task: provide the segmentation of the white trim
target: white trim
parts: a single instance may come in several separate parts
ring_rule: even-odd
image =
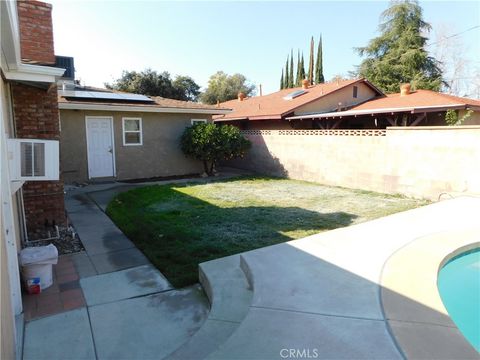
[[[112,148],[113,170],[113,177],[116,177],[116,166],[115,145],[114,128],[114,124],[113,117],[111,116],[85,116],[86,145],[87,157],[87,173],[88,179],[92,179],[91,175],[90,177],[89,158],[88,151],[89,147],[88,134],[88,126],[87,124],[89,119],[99,119],[97,118],[109,119],[111,122],[111,128]]]
[[[191,125],[194,125],[194,123],[206,123],[209,121],[206,119],[193,119],[192,117],[191,121]]]
[[[110,111],[133,112],[162,113],[175,113],[198,114],[228,114],[233,110],[227,109],[200,109],[178,108],[159,107],[151,106],[143,106],[121,105],[93,104],[88,103],[88,104],[71,103],[59,102],[58,106],[59,109],[72,110],[87,110]]]
[[[440,105],[430,106],[414,107],[392,108],[379,108],[363,110],[351,110],[336,112],[332,112],[300,115],[285,118],[288,120],[314,118],[337,117],[345,116],[362,115],[375,114],[379,113],[406,112],[421,112],[424,110],[428,110],[439,109],[437,110],[452,108],[456,108],[469,107],[465,104],[454,104],[452,105]]]
[[[140,117],[122,117],[122,138],[123,146],[142,146],[143,144],[143,137],[142,118]],[[139,122],[139,130],[137,131],[126,131],[125,128],[125,120],[138,120]],[[126,143],[125,134],[127,133],[139,133],[140,137],[139,138],[140,142],[138,143]]]
[[[26,64],[18,64],[15,68],[11,68],[7,71],[4,72],[5,78],[9,80],[24,81],[55,83],[64,73],[66,69],[45,66]]]

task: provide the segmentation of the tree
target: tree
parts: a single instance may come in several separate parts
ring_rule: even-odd
[[[317,60],[315,66],[315,83],[317,84],[324,83],[325,79],[324,80],[323,69],[323,56],[322,41],[322,37],[320,34],[320,37],[317,52]]]
[[[111,84],[106,83],[105,86],[109,89],[152,96],[159,96],[167,98],[182,100],[188,100],[195,101],[199,93],[200,88],[191,77],[185,76],[177,76],[173,82],[168,72],[164,72],[160,73],[150,69],[146,69],[142,72],[130,71],[123,71],[122,76]]]
[[[312,83],[313,85],[313,80],[314,74],[313,76],[314,68],[314,40],[312,35],[310,45],[309,68],[308,73],[308,79],[311,85]]]
[[[186,128],[181,138],[181,148],[185,155],[203,162],[205,173],[210,176],[213,175],[215,165],[221,160],[228,160],[239,157],[243,157],[251,145],[250,141],[245,138],[237,127],[230,125],[217,126],[211,123],[203,123]]]
[[[285,70],[285,77],[284,88],[289,88],[290,81],[289,76],[289,56],[287,56],[287,58]]]
[[[243,92],[247,96],[253,95],[255,90],[255,85],[249,83],[244,75],[238,74],[228,75],[222,71],[218,71],[210,77],[207,89],[200,95],[200,99],[203,103],[210,104],[215,104],[218,102],[223,102],[237,98],[239,92]]]
[[[297,68],[296,75],[295,86],[301,86],[301,82],[302,80],[300,76],[300,52],[298,49],[297,56]]]
[[[289,78],[288,88],[292,88],[295,86],[294,81],[295,81],[294,76],[294,71],[293,48],[291,51],[290,61]]]
[[[425,49],[427,38],[421,34],[429,31],[431,26],[422,19],[422,9],[416,0],[403,0],[392,2],[390,7],[383,12],[381,16],[382,22],[379,28],[381,33],[378,37],[372,39],[366,47],[356,49],[361,56],[366,56],[359,67],[359,74],[375,84],[387,93],[398,92],[400,83],[411,83],[414,89],[428,89],[438,91],[442,83],[442,75],[438,61],[431,57]]]
[[[302,83],[303,79],[305,79],[305,74],[304,57],[302,52],[302,54],[300,64],[300,86]]]
[[[172,84],[175,90],[176,94],[176,99],[187,101],[196,101],[200,93],[200,87],[191,77],[187,76],[177,76]]]
[[[282,68],[282,72],[280,82],[280,90],[284,89],[284,71]]]

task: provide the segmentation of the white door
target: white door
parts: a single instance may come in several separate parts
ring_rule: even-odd
[[[88,166],[89,178],[107,177],[111,177],[115,176],[114,161],[113,127],[113,119],[110,117],[86,117]]]

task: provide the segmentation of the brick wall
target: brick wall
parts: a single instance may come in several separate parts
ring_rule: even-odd
[[[52,5],[37,1],[18,1],[17,6],[20,32],[21,52],[22,62],[41,64],[55,64],[54,46],[51,13]]]
[[[20,84],[12,84],[13,106],[17,138],[29,138],[59,140],[60,136],[57,97],[55,88],[47,90]],[[46,229],[45,224],[53,224],[62,225],[66,223],[64,205],[63,180],[58,181],[43,181],[27,182],[23,187],[24,202],[27,227],[30,238],[42,237]]]

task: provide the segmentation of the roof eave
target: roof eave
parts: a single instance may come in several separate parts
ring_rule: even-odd
[[[137,112],[160,113],[177,113],[200,114],[210,114],[214,115],[227,114],[232,111],[228,109],[211,109],[189,108],[164,107],[148,106],[137,106],[129,104],[115,105],[102,104],[82,103],[60,102],[59,101],[58,106],[60,110],[89,110],[108,111]]]

